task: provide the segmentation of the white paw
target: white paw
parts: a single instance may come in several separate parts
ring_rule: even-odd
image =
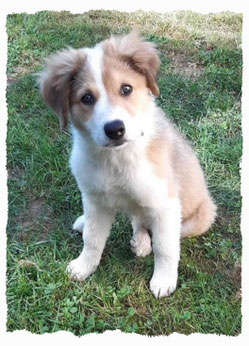
[[[77,231],[81,233],[83,232],[84,225],[85,221],[85,219],[84,215],[81,215],[81,216],[77,218],[72,227],[74,231]]]
[[[171,294],[175,291],[177,283],[177,276],[168,277],[168,276],[161,277],[159,276],[155,277],[153,276],[150,282],[150,289],[156,298],[160,298],[169,296]]]
[[[70,262],[67,267],[67,272],[69,275],[70,279],[78,281],[84,281],[87,277],[91,275],[96,268],[90,268],[85,265],[80,256]]]
[[[143,231],[145,232],[140,232],[136,234],[132,238],[130,242],[132,252],[135,253],[136,256],[139,256],[144,257],[151,253],[152,249],[151,244],[151,239],[147,231]]]

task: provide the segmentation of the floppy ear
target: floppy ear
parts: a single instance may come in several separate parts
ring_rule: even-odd
[[[60,126],[62,128],[66,126],[68,121],[69,104],[70,100],[71,84],[80,68],[84,62],[85,58],[84,54],[82,51],[70,48],[59,52],[46,59],[45,69],[38,74],[38,83],[40,86],[41,93],[43,97],[46,102],[57,114],[59,116]]]
[[[142,74],[146,77],[147,85],[156,98],[159,94],[159,90],[156,81],[156,76],[158,69],[160,65],[160,60],[154,43],[146,41],[141,37],[139,35],[134,29],[130,34],[124,36],[119,38],[112,37],[111,41],[114,45],[120,58],[126,63],[133,69],[138,72]]]

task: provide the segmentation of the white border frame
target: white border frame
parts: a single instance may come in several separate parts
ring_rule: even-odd
[[[0,56],[1,60],[0,69],[1,82],[0,89],[1,100],[0,105],[0,126],[1,130],[0,143],[0,156],[1,170],[0,189],[1,193],[0,204],[1,217],[0,222],[1,227],[0,238],[0,253],[1,257],[0,274],[0,341],[5,345],[18,344],[35,345],[58,343],[65,345],[73,344],[77,345],[85,342],[87,346],[93,345],[99,342],[108,342],[108,346],[118,343],[137,342],[153,345],[175,345],[179,343],[197,345],[201,342],[206,342],[221,346],[245,345],[249,335],[249,308],[248,304],[249,290],[248,282],[249,272],[249,232],[248,228],[249,214],[249,193],[248,183],[249,171],[248,167],[249,151],[249,94],[248,90],[249,82],[249,54],[248,50],[249,32],[249,15],[245,0],[241,0],[221,2],[211,0],[207,1],[185,1],[175,0],[164,4],[163,0],[154,0],[149,2],[137,0],[132,3],[94,0],[81,2],[77,0],[65,1],[54,0],[53,2],[46,0],[37,3],[24,0],[19,1],[9,0],[1,3],[0,26],[0,33],[1,45]],[[91,9],[105,9],[132,12],[139,9],[145,11],[166,12],[178,10],[189,10],[201,13],[214,13],[224,11],[229,11],[237,13],[243,13],[243,83],[242,108],[243,146],[241,186],[242,202],[242,213],[241,226],[243,242],[242,269],[242,334],[236,337],[220,336],[216,335],[192,334],[188,336],[174,333],[169,336],[148,337],[136,334],[127,334],[120,331],[107,331],[102,334],[90,334],[80,337],[76,337],[72,333],[63,331],[52,334],[38,335],[25,331],[6,332],[6,314],[7,310],[5,292],[6,280],[5,276],[6,268],[6,236],[5,232],[7,221],[7,212],[8,208],[7,199],[6,145],[7,114],[6,99],[5,93],[7,84],[6,75],[7,49],[6,16],[11,13],[18,13],[22,12],[33,13],[43,10],[53,10],[58,11],[67,10],[73,13],[82,13]]]

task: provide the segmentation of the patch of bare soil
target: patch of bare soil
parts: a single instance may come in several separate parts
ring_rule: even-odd
[[[12,74],[7,75],[7,86],[9,86],[16,82],[17,80],[18,79],[23,76],[30,71],[26,68],[19,66],[20,67],[16,67],[11,73]]]
[[[8,169],[8,179],[20,179],[22,177],[23,173],[23,169],[19,168],[21,167],[16,166],[15,168]]]
[[[42,240],[46,238],[50,232],[52,228],[52,222],[50,219],[51,215],[44,204],[44,201],[40,198],[38,198],[29,200],[28,206],[26,210],[23,214],[18,217],[18,225],[21,229],[17,237],[22,241],[26,240],[30,232],[39,232],[39,239]]]
[[[202,72],[202,66],[196,62],[190,61],[189,61],[188,57],[181,53],[167,52],[166,54],[167,56],[171,61],[170,69],[176,73],[181,74],[188,78],[195,79],[193,80],[198,79]]]

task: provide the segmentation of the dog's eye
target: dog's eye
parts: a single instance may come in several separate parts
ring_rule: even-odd
[[[125,85],[127,84],[123,85],[122,85],[120,90],[121,94],[121,95],[126,96],[128,96],[132,91],[133,90],[131,85]]]
[[[86,105],[90,105],[94,104],[95,100],[94,96],[92,94],[88,93],[86,94],[81,98],[81,102]]]

